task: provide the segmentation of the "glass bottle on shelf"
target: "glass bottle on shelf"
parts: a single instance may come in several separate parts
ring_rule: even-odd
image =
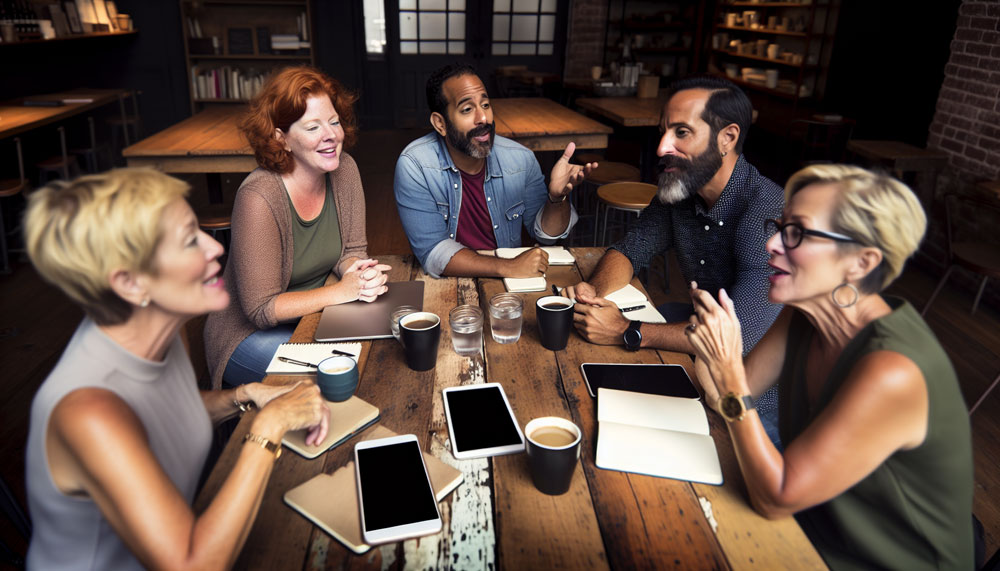
[[[638,79],[638,66],[635,58],[631,51],[631,37],[625,36],[623,43],[623,47],[622,54],[618,61],[618,84],[627,87],[635,86]]]

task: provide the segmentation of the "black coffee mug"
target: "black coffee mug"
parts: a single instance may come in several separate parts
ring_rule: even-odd
[[[526,448],[529,467],[533,483],[538,490],[549,495],[560,495],[568,491],[578,460],[581,448],[582,432],[573,422],[557,417],[541,417],[530,421],[526,426],[524,432],[527,442]]]
[[[399,322],[400,337],[404,347],[407,366],[416,371],[425,371],[435,368],[441,331],[440,319],[436,314],[428,312],[415,312],[403,316]]]
[[[574,301],[565,297],[552,295],[539,298],[536,302],[536,317],[542,345],[547,349],[555,351],[565,349],[573,325],[574,307]]]

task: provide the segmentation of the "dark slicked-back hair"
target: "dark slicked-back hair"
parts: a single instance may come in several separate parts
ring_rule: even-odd
[[[442,67],[434,71],[427,80],[426,87],[426,93],[427,103],[431,112],[438,112],[446,117],[447,100],[444,96],[442,87],[444,82],[453,77],[457,77],[467,75],[474,75],[478,77],[477,71],[471,64],[464,62],[456,62]]]
[[[736,153],[742,153],[743,146],[752,120],[752,105],[745,93],[735,84],[723,77],[700,75],[683,78],[672,83],[669,91],[668,100],[678,92],[693,89],[704,89],[711,92],[701,117],[711,127],[713,137],[730,124],[735,123],[740,129],[739,137],[734,149]]]

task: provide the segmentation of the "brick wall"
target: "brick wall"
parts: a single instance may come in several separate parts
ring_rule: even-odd
[[[568,79],[590,78],[590,67],[603,64],[605,33],[608,15],[608,0],[571,0],[569,14],[569,26],[565,56],[566,60],[564,77]]]
[[[934,118],[929,129],[928,146],[949,155],[949,166],[938,179],[936,201],[929,213],[930,225],[922,250],[922,260],[942,268],[946,258],[943,195],[950,192],[991,200],[1000,205],[1000,199],[977,188],[975,182],[1000,179],[1000,2],[965,0],[961,4],[949,60],[945,68],[945,78],[940,90]],[[996,231],[1000,218],[991,210],[963,208],[954,219],[962,238],[996,244],[1000,249],[1000,232]],[[970,290],[978,285],[980,277],[970,272],[960,271],[950,280],[951,287],[964,287]],[[1000,307],[1000,287],[990,283],[983,298],[992,305]]]

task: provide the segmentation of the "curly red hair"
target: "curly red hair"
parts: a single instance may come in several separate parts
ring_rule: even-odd
[[[258,93],[250,102],[248,112],[241,122],[239,128],[253,149],[256,160],[263,168],[282,174],[287,174],[295,168],[292,156],[274,136],[276,127],[286,133],[290,126],[305,113],[307,99],[312,95],[327,94],[339,116],[345,134],[344,147],[349,148],[356,140],[357,128],[353,105],[359,97],[328,75],[311,66],[295,66],[285,68],[271,75]]]

